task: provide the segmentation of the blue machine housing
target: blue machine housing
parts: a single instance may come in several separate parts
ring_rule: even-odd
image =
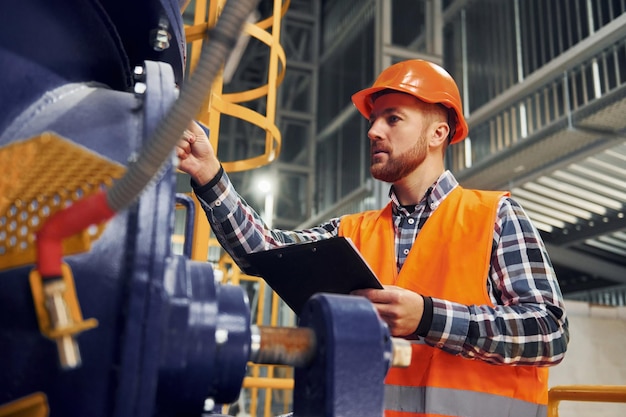
[[[110,0],[63,0],[52,2],[41,0],[4,1],[0,6],[0,66],[2,73],[0,80],[0,101],[3,110],[0,114],[0,133],[19,114],[44,92],[69,83],[82,82],[96,82],[118,91],[128,91],[133,87],[132,69],[147,60],[165,62],[171,65],[177,85],[183,82],[185,61],[185,44],[184,29],[178,0],[146,0],[138,1]],[[169,23],[170,47],[161,51],[155,50],[151,38],[162,17]]]
[[[98,327],[80,334],[77,339],[82,358],[82,367],[67,371],[57,366],[57,346],[39,332],[28,277],[33,265],[0,272],[0,406],[40,391],[46,395],[51,416],[130,416],[201,415],[206,397],[218,404],[232,402],[238,397],[250,352],[250,315],[246,296],[240,288],[216,286],[211,265],[171,253],[175,203],[175,172],[169,163],[155,182],[138,199],[136,204],[114,216],[89,252],[63,258],[72,270],[78,298],[84,317],[98,319]],[[113,161],[128,165],[177,97],[184,70],[184,35],[179,1],[66,0],[51,3],[43,0],[23,0],[0,5],[0,103],[0,147],[49,130]],[[163,18],[168,22],[172,46],[156,52],[150,41],[151,32]],[[146,84],[145,94],[133,93],[133,67],[143,67],[140,81]],[[219,345],[214,339],[217,326],[228,332],[229,339]]]

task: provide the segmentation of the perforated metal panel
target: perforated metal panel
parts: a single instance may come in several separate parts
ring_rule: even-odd
[[[110,161],[72,142],[50,133],[45,133],[27,140],[12,143],[0,149],[0,164],[3,168],[3,174],[0,178],[0,270],[33,262],[36,256],[34,244],[36,233],[50,216],[80,199],[112,185],[113,180],[122,176],[125,171],[125,167]],[[89,248],[90,242],[98,238],[104,226],[100,224],[64,241],[64,250],[66,254],[83,252]]]

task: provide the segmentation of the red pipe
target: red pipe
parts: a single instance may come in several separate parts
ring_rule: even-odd
[[[112,217],[116,213],[107,205],[106,191],[101,191],[76,202],[63,210],[57,212],[48,219],[36,235],[37,257],[37,268],[42,278],[62,277],[61,269],[63,253],[63,239],[74,235],[94,224],[98,224]]]

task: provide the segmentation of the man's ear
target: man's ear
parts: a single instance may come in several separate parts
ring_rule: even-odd
[[[435,122],[432,127],[430,139],[430,145],[434,147],[438,147],[442,145],[447,143],[450,130],[449,125],[445,122]]]

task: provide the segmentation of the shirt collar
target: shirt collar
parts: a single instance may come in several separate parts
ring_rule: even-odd
[[[414,207],[416,209],[421,206],[429,204],[432,210],[438,207],[451,191],[458,186],[457,180],[449,170],[446,170],[433,184],[431,187],[429,187],[421,201]],[[389,196],[391,200],[394,213],[402,212],[407,212],[407,214],[415,210],[407,210],[401,206],[395,193],[392,185],[389,192]]]

